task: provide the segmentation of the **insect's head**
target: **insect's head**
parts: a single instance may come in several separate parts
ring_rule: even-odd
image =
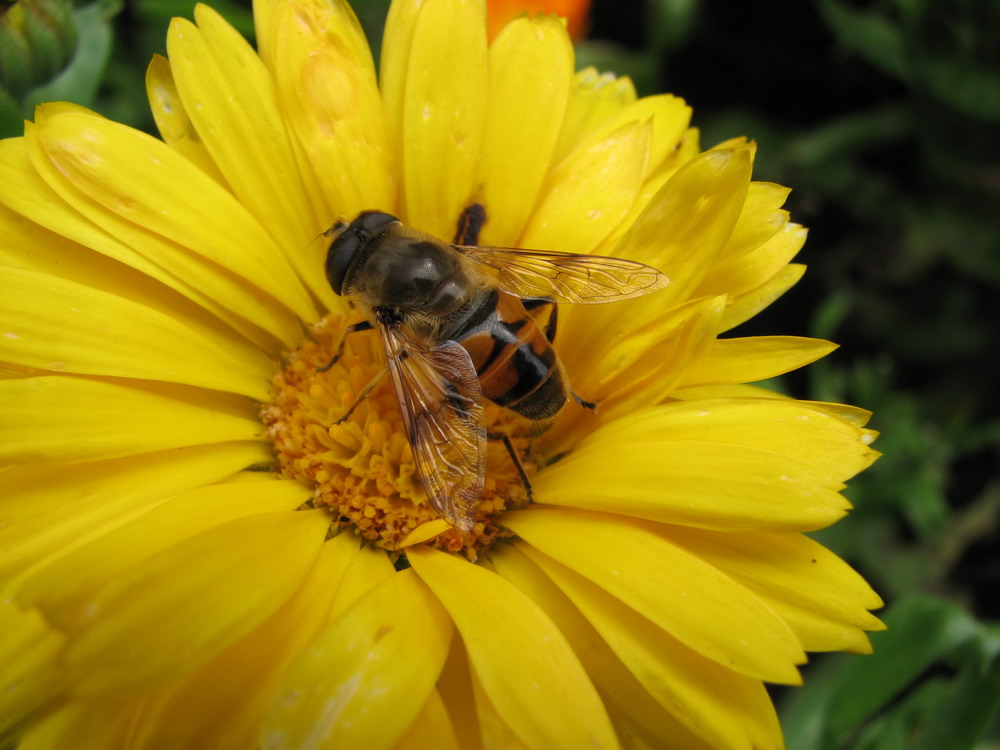
[[[345,282],[351,278],[352,271],[358,268],[360,261],[370,253],[372,243],[377,237],[390,223],[399,221],[395,216],[379,211],[366,211],[361,213],[349,224],[338,222],[333,229],[334,238],[330,245],[326,261],[326,274],[332,289],[339,295],[343,294]]]

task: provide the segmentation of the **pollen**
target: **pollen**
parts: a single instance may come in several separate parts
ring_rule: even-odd
[[[286,357],[284,367],[272,380],[272,401],[262,407],[261,416],[275,449],[282,472],[288,477],[312,484],[315,493],[307,507],[328,509],[333,533],[350,531],[394,553],[403,549],[404,540],[416,528],[441,518],[424,493],[405,433],[403,420],[390,378],[384,375],[346,420],[340,421],[358,400],[367,385],[384,374],[385,360],[376,331],[354,332],[347,337],[342,357],[330,369],[319,371],[331,361],[347,325],[358,319],[349,315],[331,314],[312,327],[303,343]],[[505,510],[528,505],[527,489],[502,442],[489,441],[485,485],[473,527],[469,532],[450,527],[424,543],[475,559],[482,550],[509,534],[495,522]],[[508,435],[528,477],[537,469],[525,421],[491,403],[486,409],[489,432]]]

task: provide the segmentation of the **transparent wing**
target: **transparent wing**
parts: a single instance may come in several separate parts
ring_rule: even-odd
[[[467,351],[452,340],[429,348],[404,336],[397,330],[380,326],[380,332],[415,463],[431,503],[449,523],[465,531],[472,528],[476,507],[481,499],[484,485],[487,437],[480,385],[475,369]]]
[[[491,269],[487,271],[497,279],[499,288],[503,291],[522,298],[548,297],[557,302],[586,303],[603,303],[629,299],[661,289],[669,283],[668,278],[656,269],[635,261],[617,258],[579,254],[481,246],[456,246],[459,251]]]

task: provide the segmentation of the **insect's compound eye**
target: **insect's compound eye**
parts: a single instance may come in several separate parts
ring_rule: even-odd
[[[334,292],[339,295],[343,293],[343,285],[348,272],[362,247],[362,241],[356,233],[348,230],[340,233],[331,243],[326,260],[326,272],[327,278]]]
[[[381,228],[390,223],[398,221],[393,215],[378,211],[367,211],[361,213],[345,228],[345,223],[339,220],[329,232],[335,235],[329,249],[326,261],[326,276],[333,290],[339,295],[343,294],[344,285],[357,262],[365,253],[369,245]]]
[[[358,215],[352,223],[352,228],[371,233],[375,233],[386,224],[398,221],[396,217],[384,212],[376,211],[365,211]]]

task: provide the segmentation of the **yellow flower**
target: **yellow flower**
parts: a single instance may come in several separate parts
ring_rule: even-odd
[[[796,401],[748,384],[806,365],[834,348],[826,342],[789,337],[717,338],[779,297],[804,271],[791,263],[806,234],[782,209],[786,189],[749,180],[755,148],[739,139],[701,153],[685,102],[667,95],[638,99],[628,80],[573,69],[572,46],[557,18],[517,19],[487,47],[484,8],[474,0],[396,0],[388,18],[379,77],[350,7],[335,0],[261,0],[256,7],[258,52],[206,6],[170,27],[167,59],[151,63],[147,87],[162,141],[67,104],[44,105],[21,137],[0,142],[0,456],[5,487],[0,518],[0,731],[19,736],[21,750],[69,748],[775,748],[782,741],[763,682],[796,684],[805,650],[866,651],[879,599],[846,564],[802,534],[834,522],[847,511],[842,483],[874,460],[865,412],[848,406]],[[462,210],[475,201],[488,209],[481,243],[620,256],[654,264],[672,279],[662,292],[614,305],[561,308],[556,346],[576,393],[601,403],[595,414],[569,403],[548,432],[530,436],[492,406],[490,424],[509,431],[529,473],[536,503],[531,506],[503,448],[491,444],[486,488],[474,532],[465,535],[436,517],[419,488],[391,389],[384,383],[342,426],[333,424],[382,365],[376,334],[354,334],[344,359],[326,373],[316,372],[353,313],[324,279],[325,228],[366,208],[387,211],[421,229],[449,239]]]

